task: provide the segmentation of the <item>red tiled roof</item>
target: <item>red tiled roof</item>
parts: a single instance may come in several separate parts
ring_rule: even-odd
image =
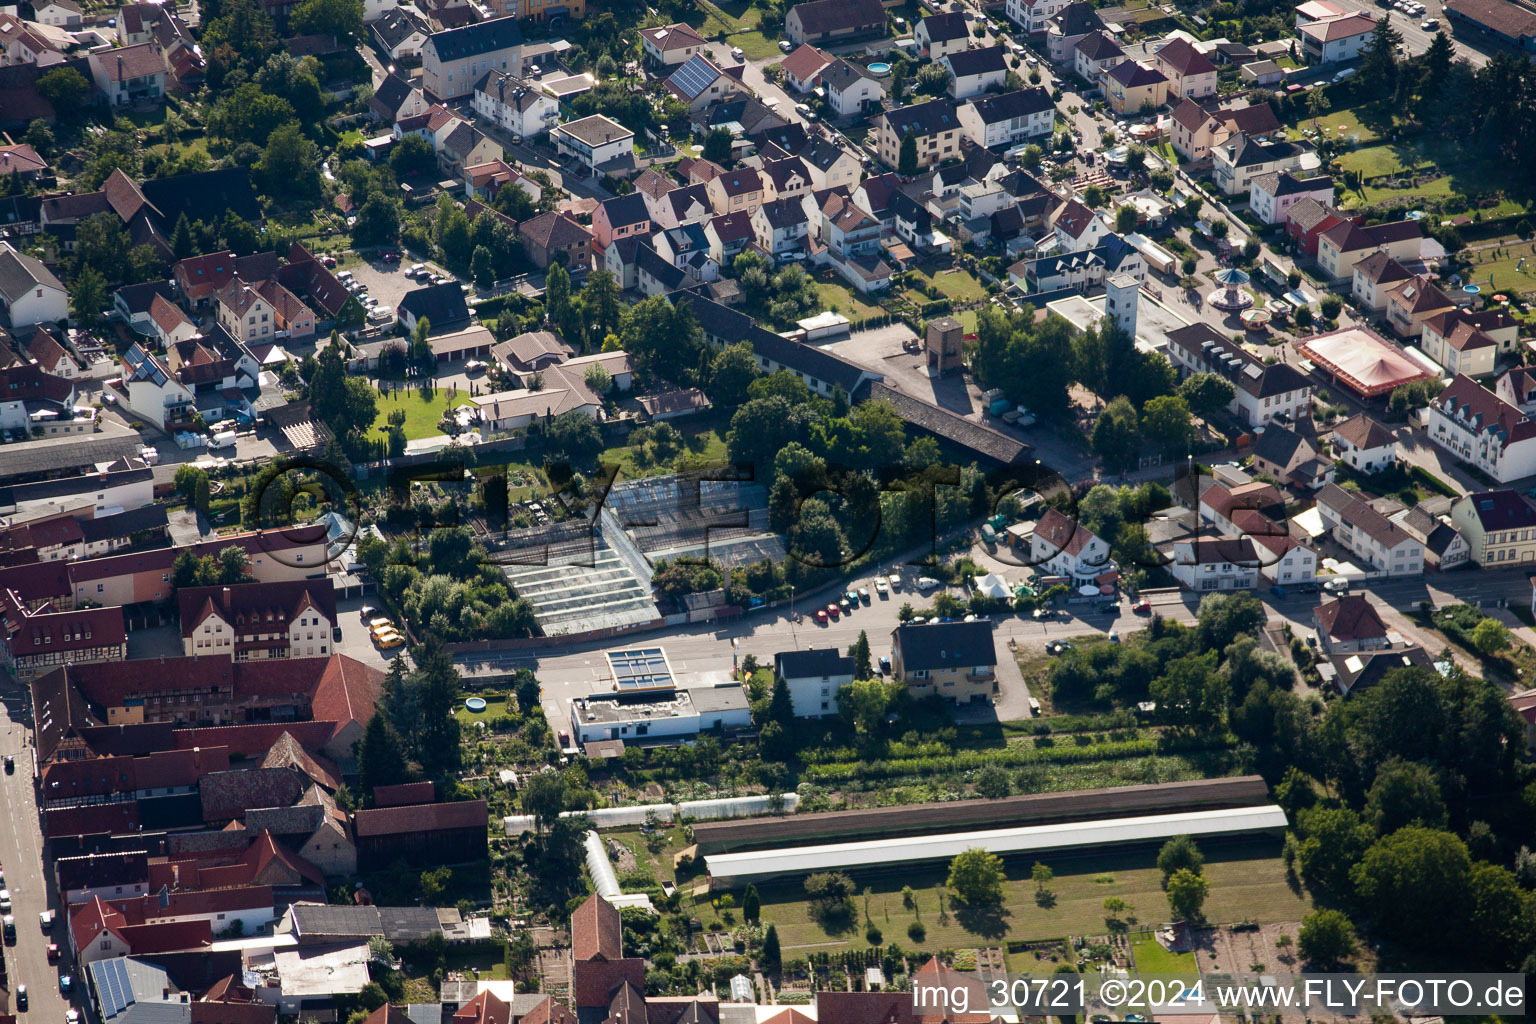
[[[1347,595],[1317,607],[1314,612],[1318,623],[1328,636],[1341,641],[1350,641],[1386,638],[1387,628],[1375,609],[1363,595]]]
[[[435,831],[489,827],[488,804],[484,799],[458,802],[400,806],[360,810],[354,817],[357,838]]]
[[[572,949],[575,960],[616,960],[622,958],[622,925],[619,911],[599,895],[593,894],[571,914]]]
[[[320,749],[336,731],[337,723],[328,719],[304,722],[269,722],[175,730],[173,736],[176,748],[187,749],[198,747],[226,747],[232,755],[251,757],[263,756],[284,732],[289,733],[303,746],[309,749]]]
[[[1075,557],[1097,537],[1091,531],[1054,508],[1048,508],[1036,523],[1034,535],[1043,538],[1053,547]]]
[[[381,808],[416,804],[431,803],[435,796],[433,783],[429,781],[377,786],[373,790],[375,806]]]
[[[211,923],[206,920],[152,922],[135,925],[130,924],[122,927],[121,935],[127,942],[133,955],[196,950],[206,950],[212,943]]]

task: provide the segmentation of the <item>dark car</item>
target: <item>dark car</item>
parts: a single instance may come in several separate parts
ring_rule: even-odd
[[[26,984],[22,984],[18,986],[16,994],[17,1008],[22,1011],[26,1011],[29,1006],[29,996]]]
[[[1119,603],[1109,602],[1101,605],[1100,610],[1103,614],[1116,615],[1119,613]]]
[[[372,606],[365,605],[360,610],[360,618],[362,622],[367,623],[372,619],[379,615],[379,610]]]
[[[14,774],[15,766],[14,757],[10,755],[6,755],[4,758],[4,770],[6,774]]]

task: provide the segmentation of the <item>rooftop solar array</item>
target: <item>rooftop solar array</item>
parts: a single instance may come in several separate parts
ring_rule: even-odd
[[[631,692],[649,690],[668,690],[676,688],[664,651],[659,647],[644,647],[609,651],[606,656],[618,692]]]
[[[673,74],[671,81],[674,86],[690,98],[695,98],[702,94],[719,77],[716,69],[702,56],[694,55]]]
[[[135,1000],[124,957],[94,962],[92,967],[101,1015],[104,1020],[111,1020],[132,1005]]]

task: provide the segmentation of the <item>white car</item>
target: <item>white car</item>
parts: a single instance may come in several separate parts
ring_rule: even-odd
[[[902,581],[900,575],[893,573],[888,578],[892,590],[900,592],[902,585]]]
[[[916,584],[917,589],[921,591],[927,591],[941,586],[941,582],[933,578],[924,576],[917,579]]]
[[[784,53],[790,53],[794,48],[793,44],[788,40],[780,40],[777,47]]]
[[[12,910],[11,892],[7,889],[0,889],[0,913],[10,913]]]
[[[731,54],[732,58],[739,61],[743,59],[745,55],[743,49],[739,47],[731,49]]]
[[[890,588],[885,578],[881,577],[875,580],[875,589],[877,594],[883,598],[889,595]]]
[[[1421,28],[1426,31],[1433,31],[1439,29],[1440,23],[1438,19],[1425,19],[1421,24]]]

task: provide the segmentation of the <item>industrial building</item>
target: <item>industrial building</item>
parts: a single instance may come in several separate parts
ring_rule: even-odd
[[[571,733],[574,743],[584,744],[605,740],[646,743],[687,742],[702,732],[730,733],[751,728],[750,706],[744,687],[730,680],[728,673],[699,673],[693,677],[691,686],[680,685],[663,648],[656,645],[606,651],[607,678],[590,696],[571,701]]]

